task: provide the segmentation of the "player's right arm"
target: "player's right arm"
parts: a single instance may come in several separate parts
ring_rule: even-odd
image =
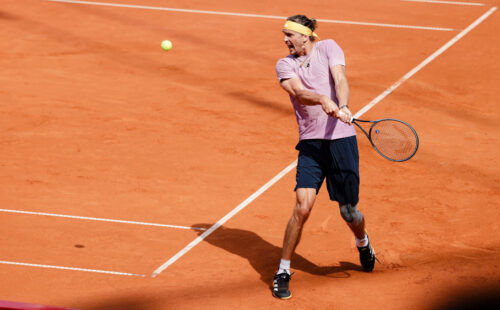
[[[346,113],[340,110],[332,99],[325,95],[321,95],[308,90],[304,87],[302,83],[298,77],[294,77],[292,78],[280,80],[281,87],[300,102],[301,104],[306,105],[321,105],[325,113],[331,116],[338,118],[344,122],[349,122],[350,120]]]

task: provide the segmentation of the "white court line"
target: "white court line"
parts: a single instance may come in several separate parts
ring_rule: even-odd
[[[161,227],[182,229],[197,230],[206,230],[206,228],[191,227],[185,226],[172,225],[164,224],[153,223],[132,221],[100,218],[79,216],[58,214],[49,213],[41,212],[37,212],[17,210],[4,209],[0,209],[0,212],[14,213],[23,214],[46,216],[66,218],[97,221],[119,223],[140,225],[147,226],[152,226]]]
[[[404,76],[378,96],[369,103],[354,115],[354,118],[357,118],[369,110],[396,89],[407,80],[440,55],[483,21],[495,11],[498,7],[493,7],[476,20],[465,29],[458,34],[452,39],[436,51],[414,68],[404,75]]]
[[[117,7],[143,9],[167,11],[190,13],[235,16],[244,17],[261,18],[285,20],[288,17],[282,16],[251,14],[242,13],[226,12],[202,10],[171,8],[150,6],[108,3],[87,1],[69,0],[47,0],[53,2],[80,4]],[[406,25],[389,24],[364,22],[348,21],[324,19],[317,19],[318,21],[328,23],[351,24],[356,25],[401,28],[425,30],[448,31],[455,31],[456,29],[449,28]]]
[[[21,266],[36,267],[40,268],[57,269],[63,270],[82,271],[86,272],[99,273],[116,275],[131,276],[146,277],[146,275],[142,274],[138,274],[121,272],[111,271],[92,269],[80,268],[72,267],[68,267],[49,265],[38,264],[26,263],[6,261],[0,261],[0,264],[14,265]]]
[[[190,243],[175,255],[159,267],[153,272],[152,277],[155,277],[185,254],[195,246],[201,242],[212,233],[244,208],[258,197],[295,167],[296,167],[297,162],[296,160],[289,165],[264,185],[244,201],[213,225],[206,231],[201,235],[196,238]]]
[[[485,4],[481,3],[462,2],[454,1],[447,1],[429,0],[402,0],[400,1],[413,2],[422,2],[431,3],[446,4],[459,5],[478,6],[485,6]]]
[[[163,264],[152,273],[152,277],[155,277],[193,248],[211,234],[218,228],[244,208],[290,171],[296,167],[297,160],[288,166],[271,180],[225,216],[201,235],[195,239],[175,255]],[[365,113],[384,98],[392,92],[404,82],[442,53],[483,21],[497,9],[496,6],[488,11],[470,25],[442,47],[413,69],[402,78],[373,100],[357,113],[356,113],[354,117],[358,117]]]

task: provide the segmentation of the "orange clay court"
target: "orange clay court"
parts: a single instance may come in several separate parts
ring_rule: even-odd
[[[500,15],[497,0],[458,1],[342,0],[335,1],[123,0],[71,1],[3,0],[0,9],[0,286],[0,309],[10,309],[14,302],[77,309],[439,309],[480,292],[500,292],[500,170],[499,155]],[[285,301],[272,298],[270,286],[280,258],[284,230],[294,203],[297,124],[288,96],[280,87],[274,71],[276,60],[287,55],[281,28],[287,16],[302,14],[319,19],[317,32],[322,39],[334,38],[345,51],[352,113],[362,113],[361,119],[397,118],[409,122],[419,134],[420,148],[413,159],[397,164],[379,156],[358,130],[361,180],[360,207],[367,219],[367,227],[379,260],[371,274],[361,270],[353,237],[323,186],[292,262],[292,299]],[[167,52],[159,47],[164,39],[173,41],[173,49]]]

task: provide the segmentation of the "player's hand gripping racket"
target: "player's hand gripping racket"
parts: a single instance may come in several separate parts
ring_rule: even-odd
[[[418,136],[415,130],[407,123],[403,121],[395,119],[383,119],[371,121],[352,118],[350,121],[363,131],[376,151],[382,156],[388,160],[400,162],[408,160],[414,156],[417,151],[419,144]],[[371,123],[367,133],[367,131],[358,123]]]

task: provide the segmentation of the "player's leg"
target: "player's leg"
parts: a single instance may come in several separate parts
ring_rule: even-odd
[[[319,141],[307,141],[300,141],[296,148],[300,151],[298,159],[296,179],[296,201],[292,215],[287,224],[283,243],[282,256],[278,270],[274,278],[273,289],[273,295],[278,298],[287,299],[291,297],[291,293],[289,289],[291,259],[301,236],[303,225],[307,220],[314,204],[317,193],[322,184],[324,177],[324,172],[317,160],[316,156],[321,145],[323,143]]]
[[[360,210],[358,209],[357,205],[353,205],[349,203],[339,204],[340,213],[342,217],[357,239],[364,239],[366,234],[365,227],[365,222],[364,217]]]
[[[282,259],[286,260],[290,260],[301,236],[302,228],[308,218],[313,206],[318,192],[323,182],[325,175],[321,159],[318,157],[324,143],[320,140],[301,140],[296,148],[299,152],[296,174],[296,201],[291,218],[288,222],[285,234],[283,245]]]
[[[296,191],[296,203],[291,217],[287,225],[283,244],[282,255],[282,259],[290,260],[300,239],[304,223],[305,223],[309,216],[315,201],[316,195],[316,188],[298,188]]]
[[[365,271],[369,272],[373,270],[375,263],[376,258],[372,247],[365,229],[365,220],[362,213],[358,210],[357,206],[353,206],[348,203],[346,204],[340,205],[340,211],[343,218],[346,222],[349,227],[353,232],[355,236],[356,243],[360,256],[360,261],[362,266]]]
[[[292,297],[291,293],[289,289],[289,282],[291,277],[290,268],[291,258],[300,240],[303,227],[309,216],[315,201],[315,199],[317,192],[315,188],[296,188],[296,203],[291,217],[288,222],[286,229],[283,243],[282,256],[279,268],[273,280],[273,296],[282,299],[287,299]]]
[[[330,150],[332,157],[331,170],[327,175],[327,186],[331,200],[338,201],[341,215],[355,236],[356,240],[356,244],[360,254],[360,261],[364,270],[368,272],[373,270],[376,258],[373,249],[370,244],[365,228],[365,218],[358,208],[359,194],[359,159],[356,136],[331,141]]]

